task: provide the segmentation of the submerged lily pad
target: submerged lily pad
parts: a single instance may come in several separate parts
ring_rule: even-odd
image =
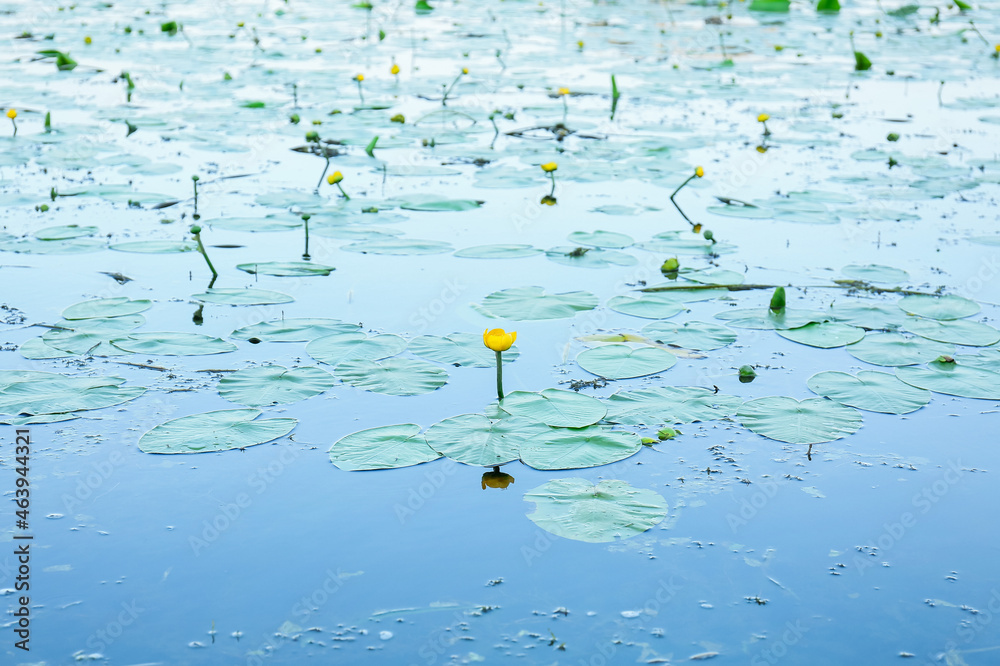
[[[734,414],[743,401],[740,397],[713,392],[711,389],[696,387],[676,387],[666,386],[627,392],[616,393],[607,398],[608,413],[604,419],[609,422],[637,426],[641,425],[652,426],[714,420]]]
[[[397,355],[407,348],[407,343],[402,337],[386,334],[369,337],[362,333],[354,331],[337,333],[312,340],[306,347],[306,352],[316,360],[335,366],[344,361],[351,360],[376,360],[383,359]]]
[[[492,368],[496,366],[495,353],[484,345],[481,335],[466,333],[453,333],[445,336],[424,335],[411,340],[409,344],[409,351],[418,356],[431,360],[456,366],[483,368]],[[520,353],[515,345],[502,354],[503,363],[509,363],[519,357]]]
[[[236,269],[252,274],[286,277],[327,276],[336,268],[308,262],[274,262],[245,263],[237,265]]]
[[[906,366],[928,362],[941,355],[954,353],[954,349],[952,345],[935,342],[919,337],[907,337],[897,333],[871,332],[860,342],[847,346],[846,350],[857,359],[872,364],[884,366]]]
[[[138,442],[138,448],[147,453],[170,454],[199,453],[241,449],[275,440],[288,434],[295,428],[297,421],[293,418],[276,418],[255,420],[263,412],[248,408],[215,411],[191,415],[168,421],[155,427],[143,435]]]
[[[267,216],[262,218],[245,217],[219,218],[208,220],[202,220],[201,225],[214,229],[250,232],[266,232],[283,231],[303,227],[303,219],[296,217],[287,217]]]
[[[402,238],[386,238],[355,242],[344,246],[340,249],[345,251],[386,255],[426,255],[452,252],[454,248],[448,243],[440,241]]]
[[[928,363],[926,368],[913,366],[897,368],[896,375],[902,381],[913,386],[944,394],[977,399],[1000,400],[1000,373],[994,372],[980,368],[962,365],[956,362],[935,361]]]
[[[512,415],[524,417],[551,426],[567,428],[578,428],[597,423],[605,416],[608,408],[598,399],[575,392],[557,389],[546,389],[540,392],[515,391],[506,395],[499,405],[502,410]]]
[[[59,414],[104,408],[130,401],[142,395],[147,390],[142,387],[121,387],[126,379],[115,377],[69,377],[54,373],[36,373],[21,380],[0,383],[0,414],[17,415]]]
[[[493,420],[482,414],[466,414],[446,419],[433,425],[425,433],[427,444],[435,451],[461,463],[477,466],[491,466],[505,464],[519,458],[521,446],[537,437],[545,436],[551,430],[543,424],[524,418],[515,417]]]
[[[908,316],[894,305],[851,299],[853,300],[839,300],[832,305],[829,311],[829,315],[831,319],[855,326],[874,329],[900,328]]]
[[[122,355],[128,352],[112,345],[110,341],[130,332],[145,322],[143,315],[126,315],[109,318],[96,318],[61,322],[59,328],[48,331],[42,336],[42,340],[47,346],[74,354],[88,354],[96,356],[107,356]]]
[[[380,361],[362,359],[345,361],[336,366],[334,373],[341,380],[363,390],[395,396],[411,396],[424,394],[436,390],[447,383],[448,374],[438,367],[424,361],[398,358],[390,358]]]
[[[593,232],[585,232],[579,231],[569,234],[568,239],[571,243],[602,248],[620,249],[628,247],[634,244],[634,240],[631,236],[621,233],[598,230]]]
[[[314,396],[324,392],[335,384],[334,377],[329,373],[317,367],[302,367],[289,369],[279,365],[269,365],[264,367],[249,368],[230,374],[219,381],[218,388],[220,395],[227,400],[248,406],[257,407],[294,403]]]
[[[607,268],[611,266],[632,266],[637,264],[638,260],[632,255],[616,250],[597,248],[590,248],[585,252],[581,252],[580,248],[568,246],[559,246],[546,251],[545,256],[550,260],[563,265],[587,268]]]
[[[190,241],[145,240],[147,241],[129,241],[110,244],[110,249],[123,252],[157,254],[180,253],[193,251],[197,250],[197,243]]]
[[[843,372],[827,371],[818,373],[809,378],[807,385],[813,392],[841,403],[862,410],[892,414],[906,414],[921,408],[930,401],[931,392],[906,384],[891,374],[873,371],[861,371],[855,376]]]
[[[847,277],[873,283],[881,283],[896,284],[906,282],[909,278],[909,274],[904,270],[878,264],[856,265],[852,264],[843,268],[841,272]]]
[[[506,289],[489,294],[476,310],[488,317],[503,318],[518,321],[556,319],[572,317],[578,312],[595,309],[599,301],[591,292],[582,291],[554,294],[547,293],[541,286]]]
[[[607,306],[613,310],[625,314],[648,319],[664,319],[674,316],[687,308],[683,303],[661,292],[655,292],[636,297],[628,295],[615,296],[608,301]]]
[[[800,401],[790,397],[774,396],[752,400],[743,404],[734,417],[753,432],[775,440],[797,444],[812,444],[836,440],[856,432],[862,426],[862,417],[856,409],[825,399],[811,398]]]
[[[941,320],[948,320],[959,319],[976,314],[981,310],[979,304],[969,299],[952,295],[936,296],[912,295],[905,297],[898,302],[899,307],[910,314]]]
[[[265,322],[261,322],[235,330],[229,336],[233,338],[243,340],[255,338],[261,341],[278,342],[307,342],[322,337],[338,333],[358,332],[361,328],[357,325],[330,318],[290,318]]]
[[[482,245],[462,249],[455,252],[453,256],[464,258],[495,259],[509,259],[529,257],[544,253],[543,250],[524,244],[496,244],[494,245]]]
[[[262,305],[281,304],[293,302],[294,298],[286,294],[274,291],[244,288],[210,288],[205,292],[192,295],[191,299],[205,303],[232,305]]]
[[[590,543],[608,542],[638,535],[659,524],[667,514],[667,504],[662,496],[651,490],[634,488],[625,481],[605,480],[596,485],[582,478],[567,478],[550,481],[526,493],[524,499],[535,504],[535,511],[528,516],[536,525],[557,536]]]
[[[592,425],[587,427],[577,428],[561,428],[555,429],[543,436],[524,443],[520,449],[520,459],[532,468],[543,470],[579,469],[606,465],[628,458],[641,450],[642,446],[640,438],[633,433],[613,430],[606,426]]]
[[[950,320],[940,320],[908,317],[903,327],[906,331],[937,342],[958,344],[969,346],[988,346],[1000,342],[1000,331],[993,327],[983,323],[960,319]]]
[[[424,436],[420,434],[421,427],[412,423],[377,427],[356,432],[346,436],[335,442],[329,451],[330,458],[334,465],[343,470],[354,471],[401,468],[432,461],[442,457],[428,445]]]
[[[577,356],[577,361],[581,368],[595,375],[612,380],[638,377],[661,372],[670,368],[676,363],[676,356],[662,349],[649,347],[634,349],[626,345],[611,344],[582,352]]]
[[[776,313],[767,308],[759,309],[737,309],[725,311],[714,315],[718,319],[726,321],[732,327],[765,330],[782,330],[802,327],[810,323],[817,323],[825,321],[828,317],[824,313],[815,311],[786,308]]]
[[[62,317],[67,320],[80,320],[98,318],[109,318],[137,314],[148,310],[152,304],[150,300],[132,300],[126,297],[116,297],[112,298],[97,299],[81,302],[68,307],[62,312]]]
[[[472,210],[477,208],[486,202],[477,200],[451,199],[438,198],[433,195],[412,195],[397,201],[399,207],[405,210],[439,212],[458,212]]]
[[[782,337],[798,343],[814,347],[826,349],[844,346],[860,341],[866,335],[864,330],[850,325],[834,322],[814,322],[798,328],[776,330],[777,334]]]
[[[682,348],[703,351],[715,350],[728,345],[737,340],[737,334],[729,328],[712,323],[697,321],[689,321],[682,323],[677,323],[666,321],[658,321],[646,325],[641,331],[643,335],[660,343],[677,346]]]
[[[231,352],[236,350],[237,346],[227,341],[204,334],[175,332],[140,332],[111,340],[111,344],[118,348],[128,352],[170,356],[184,356],[207,355]]]
[[[70,225],[48,227],[37,231],[33,234],[37,239],[45,241],[62,240],[90,236],[92,236],[99,232],[98,227],[92,226],[83,226],[72,224]]]

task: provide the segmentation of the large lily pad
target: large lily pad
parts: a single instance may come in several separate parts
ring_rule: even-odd
[[[412,423],[377,427],[353,433],[338,440],[328,452],[334,465],[343,470],[354,471],[401,468],[435,460],[442,457],[428,445],[424,436],[420,434],[421,427]]]
[[[496,244],[494,245],[487,245],[475,246],[459,250],[454,253],[454,256],[464,258],[493,259],[509,259],[529,257],[544,253],[542,249],[524,244]]]
[[[476,308],[480,313],[489,317],[502,318],[518,321],[556,319],[572,317],[579,311],[591,310],[597,306],[598,300],[592,293],[582,291],[554,294],[547,293],[542,287],[533,286],[507,289],[491,293],[485,298],[481,306]]]
[[[652,293],[637,297],[625,295],[616,296],[608,300],[607,306],[611,309],[621,313],[643,318],[654,319],[663,319],[671,317],[686,309],[683,303],[661,292],[662,293]]]
[[[892,414],[904,414],[918,410],[930,401],[931,392],[904,383],[894,376],[887,373],[872,371],[860,371],[856,376],[841,372],[828,371],[818,373],[809,378],[807,385],[813,392],[849,406],[868,411]]]
[[[448,243],[440,241],[402,238],[388,238],[355,242],[344,246],[340,249],[346,251],[369,254],[392,255],[426,255],[452,252],[454,248]]]
[[[909,278],[909,274],[904,270],[888,266],[876,264],[858,265],[853,264],[844,267],[841,272],[847,277],[873,283],[883,283],[894,284],[906,282]]]
[[[270,261],[238,264],[236,268],[247,273],[259,275],[268,275],[278,277],[294,277],[327,276],[336,268],[309,262],[287,262]]]
[[[596,485],[582,478],[567,478],[550,481],[526,493],[524,499],[535,504],[535,511],[527,516],[537,525],[556,536],[592,543],[608,542],[638,535],[659,524],[666,515],[668,507],[663,497],[652,490],[634,488],[623,480],[605,480]]]
[[[939,296],[917,295],[911,295],[903,298],[898,303],[899,307],[909,314],[922,316],[933,319],[946,320],[959,319],[973,315],[980,311],[979,304],[969,299],[952,295]]]
[[[557,428],[543,436],[524,443],[520,449],[520,459],[526,464],[536,469],[545,470],[578,469],[605,465],[625,459],[637,453],[642,447],[640,438],[633,433],[613,430],[606,426],[593,425],[582,428]]]
[[[643,335],[662,344],[672,345],[683,348],[704,351],[715,350],[726,346],[737,340],[737,334],[729,328],[717,324],[698,321],[689,321],[681,323],[677,323],[666,321],[656,321],[645,326],[641,331]]]
[[[780,329],[776,331],[779,336],[801,344],[825,349],[839,347],[858,342],[865,336],[865,331],[860,328],[836,322],[813,322],[801,327],[789,329]]]
[[[568,239],[571,243],[602,248],[620,249],[628,247],[634,243],[634,239],[630,236],[622,233],[598,230],[593,232],[585,232],[579,231],[569,234]]]
[[[790,397],[774,396],[752,400],[744,403],[736,413],[736,419],[753,432],[775,440],[797,444],[812,444],[836,440],[856,432],[862,426],[862,417],[856,409],[826,399],[812,398],[800,401]]]
[[[626,345],[612,344],[580,352],[577,358],[578,365],[586,371],[606,379],[621,379],[638,377],[657,373],[668,369],[676,363],[676,357],[669,352],[659,348],[647,347],[634,349]]]
[[[48,331],[42,336],[42,340],[47,346],[74,354],[88,354],[96,356],[106,356],[123,355],[128,353],[112,345],[110,341],[128,333],[144,323],[146,319],[141,315],[127,315],[111,318],[98,318],[61,322],[59,328]]]
[[[338,333],[358,332],[361,328],[357,325],[330,318],[290,318],[265,322],[261,322],[235,330],[229,336],[233,338],[243,340],[255,338],[261,341],[278,342],[307,342],[322,337]]]
[[[363,390],[390,395],[401,396],[421,395],[436,390],[447,383],[448,374],[438,367],[424,361],[398,358],[391,358],[380,361],[360,359],[341,362],[334,370],[335,375],[343,381]]]
[[[78,320],[98,318],[107,318],[138,314],[149,309],[152,304],[150,300],[132,300],[126,297],[116,297],[112,298],[96,299],[81,302],[68,307],[62,312],[62,317],[67,320]]]
[[[171,356],[184,356],[207,355],[231,352],[236,350],[237,346],[230,342],[203,334],[180,332],[138,332],[124,337],[113,339],[110,344],[127,352]]]
[[[928,362],[940,356],[953,353],[954,349],[952,345],[935,342],[921,337],[907,337],[897,333],[871,332],[860,342],[847,346],[846,350],[855,358],[872,364],[884,366],[900,366],[913,365]]]
[[[673,387],[667,386],[613,394],[607,400],[608,412],[604,420],[614,423],[651,426],[712,420],[729,416],[735,413],[743,401],[740,397],[713,392],[709,389],[698,387]]]
[[[336,379],[329,373],[317,367],[302,367],[289,369],[279,365],[269,365],[237,371],[223,378],[218,383],[219,394],[227,400],[248,406],[257,407],[294,403],[322,393],[334,385]]]
[[[567,428],[579,428],[596,423],[605,417],[607,407],[598,399],[575,392],[557,389],[546,389],[538,393],[519,391],[512,392],[506,395],[499,405],[502,410],[515,416],[519,416],[551,426]]]
[[[142,387],[121,387],[125,379],[114,377],[68,377],[54,373],[37,373],[19,380],[0,383],[0,414],[13,415],[63,414],[73,412],[98,409],[130,401],[142,395],[147,390]]]
[[[168,421],[155,427],[143,435],[138,442],[138,448],[147,453],[173,454],[213,452],[244,448],[275,440],[290,433],[298,422],[292,418],[278,418],[255,420],[263,412],[250,408],[214,411],[191,415]]]
[[[406,349],[407,343],[402,337],[386,334],[369,337],[359,332],[341,332],[312,340],[306,347],[306,352],[316,360],[335,366],[344,361],[351,360],[377,360],[395,356]]]
[[[983,323],[959,319],[953,320],[939,320],[914,317],[908,317],[903,327],[906,331],[937,342],[958,344],[969,346],[988,346],[1000,341],[1000,331],[993,327]]]
[[[268,290],[241,288],[209,288],[206,292],[195,294],[190,297],[194,300],[205,303],[232,305],[262,305],[281,304],[293,302],[294,298],[286,294]]]
[[[639,262],[634,256],[617,250],[598,248],[586,248],[586,252],[581,252],[579,247],[565,246],[558,246],[545,251],[546,258],[560,264],[574,267],[591,268],[607,268],[611,266],[634,266]]]
[[[840,322],[869,329],[892,329],[900,327],[907,318],[906,314],[899,308],[894,305],[851,299],[853,300],[839,300],[832,305],[829,311],[830,318]]]
[[[182,241],[158,240],[142,240],[138,241],[127,241],[111,244],[110,249],[123,252],[150,254],[165,254],[191,252],[197,250],[197,244],[192,241],[180,240]]]
[[[821,312],[786,308],[776,313],[767,308],[760,309],[737,309],[725,311],[714,315],[718,319],[726,321],[732,327],[765,330],[777,330],[798,328],[814,322],[818,323],[826,320],[828,316]]]
[[[928,363],[926,368],[913,366],[897,368],[896,375],[902,381],[913,386],[944,394],[963,397],[993,400],[1000,400],[1000,373],[994,372],[980,368],[967,366],[955,362],[935,361]]]
[[[547,435],[551,429],[543,424],[524,418],[515,417],[493,420],[481,414],[466,414],[446,419],[430,427],[425,434],[426,442],[434,451],[465,464],[477,466],[491,466],[504,464],[519,458],[521,446],[535,438]]]
[[[409,351],[418,356],[431,360],[456,366],[483,368],[492,368],[496,366],[495,352],[484,346],[482,335],[466,333],[453,333],[446,336],[424,335],[411,340],[409,344]],[[520,353],[515,345],[502,354],[503,363],[509,363],[519,357]]]

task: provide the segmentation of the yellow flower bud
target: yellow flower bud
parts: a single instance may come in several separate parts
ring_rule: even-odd
[[[341,182],[344,178],[343,173],[337,171],[327,176],[327,182],[331,185],[333,185]]]
[[[517,333],[513,331],[509,333],[503,330],[499,329],[485,330],[483,338],[485,346],[494,351],[500,352],[508,350],[512,346],[516,339]]]
[[[6,115],[8,118],[13,120],[17,115],[17,111],[12,108],[7,110]]]
[[[704,175],[704,170],[702,166],[697,166],[695,170],[695,174],[698,178],[702,178]]]
[[[462,68],[461,72],[462,72],[463,75],[468,75],[469,73],[469,72],[468,68]]]
[[[565,87],[562,87],[558,88],[558,94],[562,96],[571,94],[570,93],[570,89]]]
[[[400,71],[399,65],[394,63],[390,69],[390,73],[393,75],[398,75]]]
[[[362,82],[364,79],[364,75],[359,73],[354,78],[354,80],[358,82]]]
[[[558,167],[557,163],[553,162],[548,162],[550,163],[545,163],[540,165],[541,169],[546,173],[550,173],[556,171]]]
[[[85,36],[84,41],[85,44],[87,45],[91,45],[92,43],[92,38],[89,36]]]
[[[757,116],[757,121],[762,123],[767,121],[770,117],[767,113],[762,113]]]

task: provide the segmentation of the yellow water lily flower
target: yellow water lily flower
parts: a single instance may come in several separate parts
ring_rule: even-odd
[[[17,113],[16,109],[10,108],[6,113],[6,117],[13,120],[17,117]]]
[[[557,163],[553,162],[548,163],[540,164],[540,168],[546,173],[552,173],[558,169]]]
[[[354,77],[352,79],[360,83],[365,79],[364,75],[359,73]]]
[[[500,328],[484,331],[484,345],[493,351],[500,352],[509,350],[515,341],[517,336],[516,331],[507,332]]]
[[[331,185],[337,184],[343,181],[344,177],[342,173],[338,171],[333,172],[335,173],[330,174],[327,178],[327,182]]]
[[[469,69],[467,68],[462,68],[461,72],[462,72],[463,75],[468,75],[469,73]]]
[[[704,170],[702,166],[697,166],[695,170],[695,174],[698,178],[702,178],[704,175]]]
[[[390,73],[393,75],[398,75],[400,71],[399,65],[394,63],[390,69]]]
[[[765,122],[770,119],[769,115],[765,113],[762,113],[757,116],[757,121],[762,123]]]
[[[557,93],[562,96],[568,95],[571,93],[570,89],[566,87],[559,87]]]

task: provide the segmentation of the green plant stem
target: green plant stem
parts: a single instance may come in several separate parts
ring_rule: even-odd
[[[549,173],[552,182],[552,186],[550,192],[550,197],[554,196],[554,191],[556,184],[554,173],[554,171],[550,172]]]
[[[323,182],[330,165],[330,159],[327,155],[326,159],[326,163],[317,185],[316,188],[316,192],[318,192]]]
[[[691,175],[670,195],[670,200],[687,222],[693,226],[694,224],[675,201],[675,196],[692,180],[698,176],[695,175]]]
[[[16,120],[12,117],[11,120],[13,128],[13,132],[12,137],[16,137],[17,132],[18,128],[17,127]]]
[[[336,184],[341,193],[341,194],[346,200],[350,200],[350,196],[346,193],[342,187],[339,182]]]
[[[445,106],[447,99],[451,92],[454,87],[459,81],[462,78],[463,74],[459,74],[456,78],[451,84],[445,91],[443,95],[442,102],[442,106]]]
[[[200,216],[198,213],[198,180],[193,180],[194,199],[193,208],[194,208],[193,217],[194,220],[199,220]],[[199,242],[200,245],[200,239]]]
[[[204,246],[199,233],[193,235],[197,243],[199,253],[203,256],[213,276],[213,280],[219,276],[211,261]]]
[[[362,83],[359,79],[359,81],[357,81],[358,91],[361,105],[362,104],[364,104],[364,100],[362,87]]]
[[[504,395],[502,383],[502,351],[496,351],[497,371],[497,388],[498,400],[502,402]]]

